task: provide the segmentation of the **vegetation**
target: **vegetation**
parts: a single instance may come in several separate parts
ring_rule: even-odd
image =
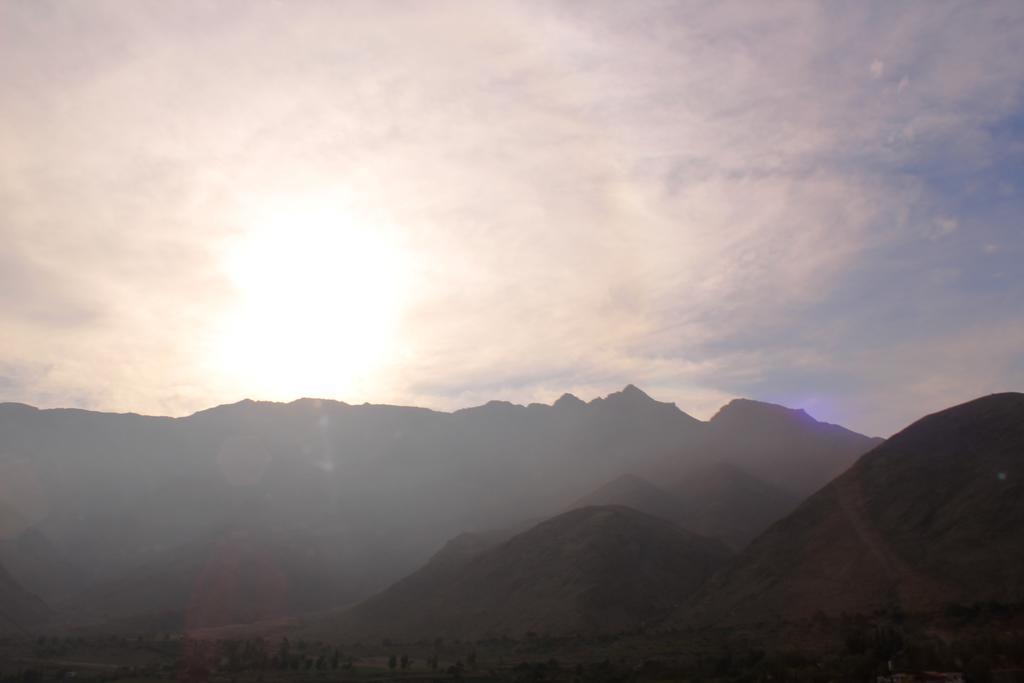
[[[810,620],[765,625],[762,630],[720,629],[716,631],[680,630],[597,636],[557,637],[534,633],[472,641],[425,639],[409,643],[387,638],[374,644],[260,638],[201,640],[177,634],[148,637],[134,635],[74,636],[48,635],[0,640],[0,682],[30,683],[71,679],[106,683],[166,680],[271,683],[275,681],[379,681],[464,680],[612,682],[677,681],[871,681],[887,671],[965,671],[969,681],[995,681],[993,672],[1024,669],[1024,605],[985,603],[967,605],[951,604],[937,614],[906,614],[896,610],[831,618],[820,613]]]

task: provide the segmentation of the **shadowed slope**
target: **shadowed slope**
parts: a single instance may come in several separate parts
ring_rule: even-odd
[[[629,507],[673,522],[685,529],[701,535],[722,540],[735,549],[742,548],[754,537],[795,508],[799,501],[797,497],[760,480],[727,462],[707,462],[689,468],[680,480],[661,488],[642,478],[629,474],[616,478],[575,502],[569,509],[598,505],[617,505]]]
[[[33,594],[27,592],[18,584],[14,580],[7,571],[0,567],[0,634],[12,633],[23,634],[27,633],[30,628],[44,622],[50,615],[49,610],[43,602]]]
[[[767,483],[727,462],[711,462],[698,465],[688,470],[682,479],[667,489],[682,501],[684,512],[678,523],[686,528],[703,535],[721,539],[735,549],[743,547],[772,524],[793,510],[800,501],[799,497],[773,485]]]
[[[467,637],[504,634],[520,636],[524,633],[616,632],[637,627],[664,617],[726,560],[730,552],[721,543],[688,533],[666,521],[623,507],[589,507],[564,513],[487,550],[471,556],[465,564],[440,567],[434,562],[344,615],[335,632],[398,637]]]
[[[576,509],[594,506],[619,506],[628,507],[653,516],[669,520],[681,525],[686,516],[682,500],[642,478],[631,474],[625,474],[607,483],[571,504],[568,509]]]
[[[709,454],[713,460],[730,462],[757,478],[802,497],[809,495],[841,473],[861,455],[881,443],[881,439],[868,437],[839,426],[818,421],[801,409],[792,409],[778,405],[745,399],[735,399],[725,406],[708,422]]]
[[[862,612],[897,605],[910,610],[931,610],[949,602],[987,601],[1018,602],[1024,600],[1024,460],[1024,394],[1008,393],[984,397],[923,418],[861,458],[856,465],[754,541],[728,569],[710,581],[692,601],[690,619],[718,622],[752,622],[774,617],[806,617],[821,609],[825,613]]]

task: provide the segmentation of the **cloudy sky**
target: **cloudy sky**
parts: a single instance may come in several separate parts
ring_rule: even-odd
[[[1024,388],[1024,8],[1021,2],[323,2],[0,0],[0,401],[177,415],[245,397],[284,400],[307,396],[456,408],[489,400],[550,401],[566,390],[588,399],[632,382],[702,418],[735,395],[780,402],[865,432],[886,435],[926,412],[985,393]]]

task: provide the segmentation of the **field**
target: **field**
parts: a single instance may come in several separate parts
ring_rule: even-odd
[[[336,642],[290,639],[284,637],[236,639],[168,633],[156,636],[98,635],[58,635],[12,638],[0,642],[0,680],[30,682],[47,680],[118,681],[125,683],[165,680],[270,683],[274,682],[480,680],[523,681],[868,681],[892,668],[905,671],[948,670],[967,671],[971,681],[1018,681],[1024,671],[1024,612],[1018,606],[951,606],[941,615],[888,614],[767,624],[758,629],[681,630],[622,634],[597,638],[554,638],[536,634],[470,642],[440,639],[415,642]]]

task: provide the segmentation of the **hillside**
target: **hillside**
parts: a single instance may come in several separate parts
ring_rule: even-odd
[[[0,635],[30,633],[30,629],[46,621],[50,615],[50,611],[39,598],[23,589],[10,575],[7,571],[0,567]]]
[[[22,404],[0,404],[0,558],[14,579],[50,604],[66,606],[69,619],[185,612],[197,572],[218,557],[216,540],[257,529],[261,547],[289,579],[311,588],[290,591],[286,609],[296,613],[362,600],[422,565],[438,545],[468,529],[509,528],[546,511],[565,510],[565,504],[630,471],[644,476],[657,463],[666,463],[671,475],[651,480],[674,483],[696,462],[702,462],[712,440],[711,424],[696,420],[671,403],[656,401],[633,385],[588,403],[567,394],[551,405],[496,402],[450,413],[414,408],[302,399],[287,404],[243,401],[176,419],[74,410],[39,410]],[[801,459],[831,458],[824,450],[804,449]],[[803,461],[786,455],[789,469],[803,471]]]
[[[789,513],[800,502],[796,496],[762,481],[727,462],[710,462],[693,465],[676,481],[670,481],[659,487],[640,477],[630,474],[620,476],[574,502],[569,509],[598,505],[615,505],[629,507],[673,522],[685,529],[708,537],[720,539],[734,549],[739,549],[777,520]]]
[[[643,478],[630,474],[624,474],[603,485],[572,503],[567,509],[575,509],[596,506],[617,506],[628,507],[650,515],[682,524],[686,517],[683,502],[680,498],[656,486]]]
[[[698,464],[687,470],[681,478],[667,487],[669,492],[682,502],[683,511],[678,523],[686,528],[703,535],[721,539],[735,549],[740,549],[775,522],[793,510],[800,501],[799,497],[783,489],[763,481],[728,462],[709,462]]]
[[[805,617],[820,611],[830,614],[865,612],[897,606],[906,610],[933,610],[951,602],[972,603],[979,601],[1018,602],[1024,600],[1024,521],[1024,394],[1008,393],[984,397],[922,418],[861,458],[851,469],[809,499],[752,543],[730,567],[711,580],[679,615],[682,620],[704,622],[750,622],[781,617]]]
[[[487,550],[471,555],[465,563],[439,566],[434,562],[349,611],[332,628],[341,633],[398,637],[466,637],[503,634],[619,632],[659,620],[678,605],[730,556],[723,544],[688,533],[669,522],[623,507],[589,507],[564,513]]]
[[[709,460],[730,462],[754,477],[802,498],[811,494],[844,471],[861,455],[881,443],[881,439],[864,436],[840,426],[816,420],[803,410],[747,399],[735,399],[719,410],[708,423],[706,451]]]

